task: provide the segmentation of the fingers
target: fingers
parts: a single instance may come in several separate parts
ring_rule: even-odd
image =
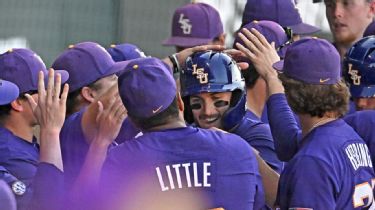
[[[254,28],[253,29],[252,27],[251,32],[257,39],[255,40],[259,41],[257,42],[263,46],[269,46],[269,42],[267,40],[263,35],[264,34],[262,34]]]
[[[57,72],[55,79],[55,84],[53,96],[54,99],[59,99],[61,88],[61,75],[58,73]]]
[[[97,102],[98,106],[98,113],[96,118],[96,122],[100,122],[99,121],[103,113],[103,105],[101,101],[99,101]]]
[[[38,78],[38,95],[40,96],[44,96],[45,94],[45,88],[44,79],[44,75],[43,71],[39,71]]]
[[[37,104],[34,99],[30,94],[25,94],[26,99],[27,97],[28,102],[30,105],[33,111],[34,110],[35,110],[37,106]]]
[[[241,70],[245,70],[249,68],[249,64],[245,62],[240,62],[236,64],[240,67]]]
[[[245,47],[241,44],[240,43],[236,43],[236,47],[241,51],[248,57],[251,59],[255,56],[249,49]]]
[[[52,103],[53,94],[54,86],[54,71],[51,67],[48,72],[48,76],[47,93],[47,102]]]
[[[61,93],[60,103],[62,104],[66,104],[68,94],[69,90],[69,85],[67,84],[65,84],[63,90],[62,95]]]

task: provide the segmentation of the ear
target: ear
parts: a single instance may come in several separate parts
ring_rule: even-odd
[[[13,101],[12,101],[10,105],[11,105],[12,109],[18,112],[22,112],[24,109],[24,107],[22,107],[26,104],[24,103],[23,102],[22,104],[21,99],[17,98],[19,99],[17,99]]]
[[[95,94],[94,94],[92,89],[86,86],[82,88],[81,91],[81,95],[83,99],[91,103],[93,103],[95,100]]]
[[[375,1],[372,1],[368,4],[370,4],[369,7],[370,7],[370,11],[369,14],[372,19],[373,20],[374,20],[375,10]]]
[[[219,34],[219,38],[218,41],[219,39],[219,44],[223,46],[225,46],[225,42],[226,34],[224,33],[220,35]]]
[[[178,92],[176,96],[177,100],[177,104],[180,111],[183,112],[184,112],[184,103],[181,96],[179,92]]]

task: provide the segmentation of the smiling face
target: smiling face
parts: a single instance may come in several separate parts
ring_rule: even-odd
[[[195,123],[202,128],[209,128],[214,127],[218,128],[223,129],[222,117],[227,110],[230,106],[230,102],[232,94],[231,92],[224,92],[220,93],[202,93],[195,95],[190,96],[190,100],[189,100]]]
[[[373,3],[371,3],[367,0],[325,0],[326,10],[326,14],[333,37],[335,42],[345,44],[351,44],[362,37],[363,33],[366,28],[371,22],[374,15],[374,8]]]

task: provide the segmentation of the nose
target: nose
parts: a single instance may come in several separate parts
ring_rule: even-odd
[[[343,15],[343,11],[344,9],[342,3],[338,2],[334,3],[333,2],[332,8],[334,16],[335,17],[337,18],[340,17],[340,19]]]
[[[203,114],[206,116],[210,116],[214,114],[215,114],[216,110],[215,107],[213,103],[206,103],[203,107]]]

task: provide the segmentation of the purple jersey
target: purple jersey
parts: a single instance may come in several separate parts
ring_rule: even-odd
[[[89,148],[89,144],[84,135],[81,124],[84,111],[87,110],[84,108],[79,111],[71,115],[65,120],[64,125],[61,131],[60,136],[62,155],[64,167],[64,172],[66,185],[69,189],[72,184],[77,177],[84,162],[87,153]],[[120,131],[118,136],[115,140],[116,143],[120,143],[124,141],[132,138],[138,133],[138,129],[133,126],[127,118],[123,124]]]
[[[373,186],[374,186],[375,177],[371,160],[368,149],[365,143],[357,134],[353,129],[342,120],[339,119],[320,126],[312,130],[300,143],[300,147],[297,153],[288,164],[280,177],[277,202],[281,209],[295,208],[332,209],[342,210],[347,209],[362,209],[366,207],[375,207]]]
[[[259,151],[259,155],[267,162],[267,164],[280,174],[283,168],[283,164],[278,158],[276,154],[273,139],[271,134],[270,127],[266,124],[256,119],[247,118],[246,116],[251,116],[251,112],[247,111],[246,115],[237,127],[231,132],[239,136],[245,140],[254,148]]]
[[[145,133],[133,141],[128,141],[110,150],[107,160],[103,169],[102,182],[106,186],[102,188],[109,190],[112,195],[119,195],[117,190],[121,188],[123,190],[129,189],[129,199],[134,195],[134,186],[140,187],[132,177],[143,177],[149,174],[153,187],[152,191],[156,194],[167,195],[185,191],[201,193],[208,199],[208,204],[202,208],[222,207],[227,210],[260,209],[265,205],[263,189],[256,159],[250,146],[238,136],[222,132],[189,127]],[[148,165],[141,169],[140,165]],[[126,195],[122,201],[126,203]]]
[[[273,136],[275,140],[275,146],[278,157],[284,161],[290,160],[298,150],[298,145],[302,137],[298,122],[292,118],[293,113],[290,108],[285,97],[285,94],[275,94],[270,96],[267,103],[270,119],[270,125]],[[365,142],[369,149],[373,162],[375,161],[375,133],[373,128],[375,124],[375,111],[371,110],[367,110],[365,111],[360,111],[354,112],[343,117],[343,120],[353,128]]]
[[[364,111],[358,111],[351,114],[345,116],[344,119],[359,135],[366,143],[369,149],[371,157],[373,163],[375,163],[375,134],[374,130],[375,126],[375,111],[373,110],[368,110]]]
[[[19,210],[26,209],[31,200],[33,192],[33,179],[37,171],[37,167],[39,159],[39,146],[36,142],[36,140],[34,137],[33,143],[31,143],[14,135],[11,131],[3,127],[0,127],[0,165],[4,167],[8,172],[26,185],[26,191],[23,191],[23,196],[16,196],[17,204]]]

